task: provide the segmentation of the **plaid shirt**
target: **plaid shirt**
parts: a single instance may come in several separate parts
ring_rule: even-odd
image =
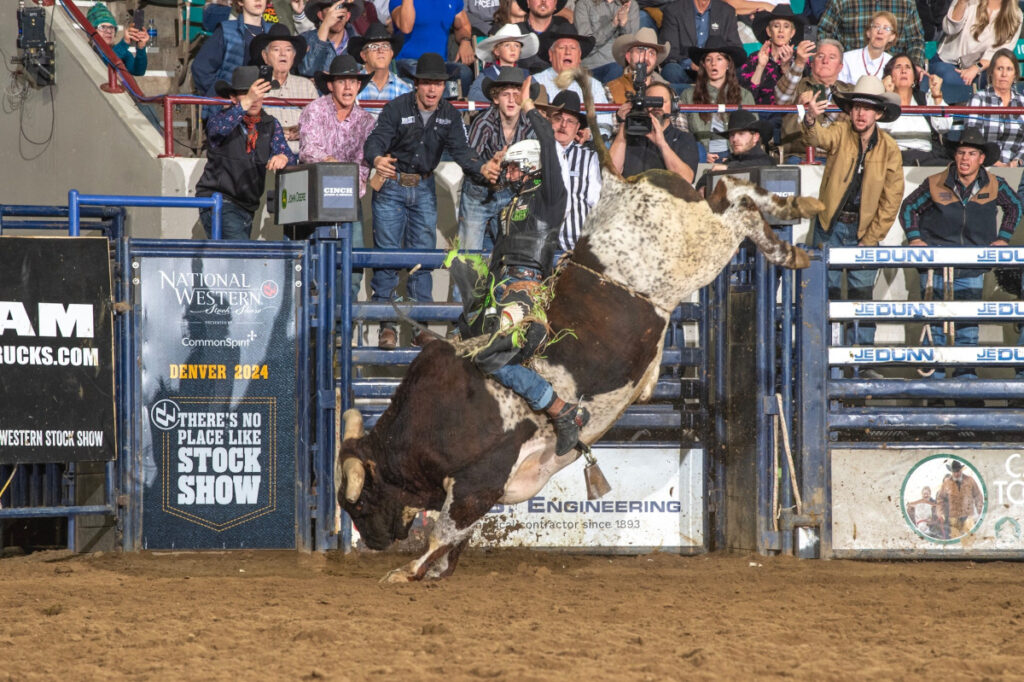
[[[925,55],[925,43],[921,21],[914,0],[831,0],[828,5],[818,24],[818,39],[829,38],[839,40],[847,51],[863,47],[866,42],[866,33],[871,17],[878,11],[889,11],[896,17],[900,30],[896,41],[888,51],[892,54],[907,52],[915,64],[923,68],[928,64]]]
[[[1024,116],[1001,116],[993,115],[971,115],[965,117],[965,126],[979,129],[987,140],[996,142],[1000,149],[1000,160],[1007,164],[1014,159],[1024,158]],[[999,108],[1004,106],[1001,97],[991,88],[975,92],[968,106],[983,106]],[[1024,95],[1013,91],[1007,107],[1024,107]]]
[[[389,78],[383,89],[378,89],[372,78],[357,96],[357,101],[374,100],[390,101],[401,95],[409,92],[413,89],[410,84],[393,73],[389,73]],[[376,118],[379,112],[375,110],[369,112]]]
[[[475,118],[470,125],[468,133],[469,146],[476,150],[481,159],[490,159],[496,152],[504,147],[526,139],[536,139],[533,128],[525,114],[520,113],[513,137],[512,142],[506,142],[501,122],[500,112],[497,106],[492,106]]]

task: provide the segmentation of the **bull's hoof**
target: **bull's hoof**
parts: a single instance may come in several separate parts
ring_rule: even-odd
[[[384,583],[403,583],[412,582],[415,580],[415,576],[407,571],[405,568],[398,568],[388,572],[379,582]]]
[[[818,214],[824,209],[824,205],[819,199],[811,197],[796,197],[796,203],[797,209],[801,217],[812,217]]]

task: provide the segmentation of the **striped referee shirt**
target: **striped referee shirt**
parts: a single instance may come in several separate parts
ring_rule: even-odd
[[[595,151],[573,142],[562,149],[560,156],[562,177],[568,192],[565,217],[559,233],[559,247],[563,250],[572,250],[581,236],[584,223],[589,212],[596,204],[600,195],[601,179],[599,164]]]

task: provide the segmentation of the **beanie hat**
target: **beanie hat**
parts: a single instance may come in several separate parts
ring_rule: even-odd
[[[102,24],[110,24],[117,27],[117,22],[113,15],[104,3],[98,2],[87,12],[87,19],[95,28]]]

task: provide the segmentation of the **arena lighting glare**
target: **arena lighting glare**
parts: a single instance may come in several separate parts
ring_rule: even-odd
[[[36,87],[42,87],[54,84],[54,43],[45,38],[45,10],[40,7],[27,7],[19,6],[17,13],[17,20],[19,35],[17,42],[18,55],[11,59],[12,63],[22,66],[27,80]]]

